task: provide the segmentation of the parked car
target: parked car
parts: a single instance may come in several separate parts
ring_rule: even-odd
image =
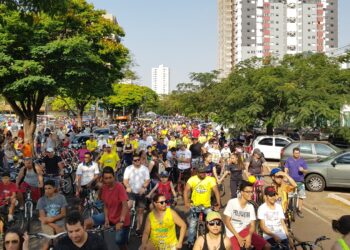
[[[315,128],[317,129],[302,129],[301,134],[302,139],[305,140],[324,140],[328,140],[329,136],[329,129],[319,129]]]
[[[292,142],[284,147],[281,151],[281,161],[282,163],[286,161],[288,157],[292,156],[293,154],[293,150],[294,148],[298,148],[300,149],[301,157],[302,157],[307,161],[317,161],[318,159],[322,159],[331,155],[337,152],[341,152],[342,150],[328,142],[322,141],[307,141],[304,140],[300,141],[296,141]]]
[[[350,188],[350,151],[340,151],[329,156],[316,162],[310,163],[308,165],[308,172],[305,177],[305,182],[306,188],[310,191],[317,192],[321,192],[327,187],[339,187]]]
[[[263,136],[258,136],[253,142],[252,147],[253,145],[253,150],[256,148],[260,149],[266,159],[275,159],[279,160],[280,159],[280,155],[281,149],[293,141],[292,139],[286,136],[279,135],[273,136],[265,135]]]
[[[107,139],[110,133],[110,129],[108,128],[97,128],[93,130],[93,133],[96,138],[100,136],[101,135],[103,135],[105,139],[106,138]]]
[[[80,148],[82,143],[84,143],[89,139],[91,134],[87,133],[81,133],[76,135],[75,135],[72,140],[70,146],[74,148]]]

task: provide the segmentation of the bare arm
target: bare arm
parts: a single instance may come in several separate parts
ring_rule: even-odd
[[[38,182],[39,188],[42,188],[44,183],[43,178],[43,171],[41,167],[37,165],[33,166],[35,167],[37,172]]]
[[[141,248],[142,250],[147,248],[146,247],[148,242],[148,241],[151,229],[150,222],[150,221],[149,214],[147,217],[145,226],[142,237],[142,243]]]
[[[177,248],[181,249],[182,247],[183,242],[186,232],[187,226],[186,224],[178,214],[173,210],[171,210],[172,216],[174,221],[176,225],[180,227],[180,233],[178,242],[178,246],[180,245],[182,246]]]
[[[187,182],[184,189],[183,197],[184,199],[184,205],[188,207],[190,206],[190,202],[188,198],[189,198],[188,195],[191,190],[191,188]]]
[[[203,250],[204,240],[203,236],[201,236],[197,238],[194,245],[192,249],[195,250],[202,250],[202,248]]]
[[[24,175],[24,171],[25,167],[22,167],[20,170],[16,180],[16,184],[18,188],[19,187],[20,181],[23,179]]]
[[[152,190],[151,190],[147,196],[149,199],[151,197],[154,192],[158,189],[159,184],[158,182]]]
[[[218,187],[216,184],[212,189],[214,193],[218,207],[220,208],[221,206],[220,194],[218,188]]]

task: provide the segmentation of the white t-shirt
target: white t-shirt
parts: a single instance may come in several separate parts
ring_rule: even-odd
[[[219,149],[211,148],[210,148],[208,152],[212,154],[212,162],[216,163],[217,165],[220,161],[221,155],[221,153]]]
[[[142,165],[138,168],[134,167],[134,165],[129,165],[125,170],[123,179],[128,179],[129,183],[132,193],[139,193],[140,190],[146,181],[150,179],[150,176],[148,168],[143,165]]]
[[[260,220],[264,220],[264,222],[267,228],[272,232],[282,239],[282,240],[287,238],[286,234],[283,228],[281,221],[281,219],[285,219],[285,218],[282,207],[278,204],[275,204],[275,209],[270,209],[272,208],[268,207],[266,203],[264,203],[259,207],[258,212],[258,219]],[[263,233],[263,237],[266,239],[270,239],[272,237],[268,235],[264,233]]]
[[[253,205],[249,203],[248,202],[244,208],[242,208],[237,197],[229,200],[227,205],[224,211],[224,215],[230,217],[233,228],[238,232],[239,232],[246,228],[251,222],[256,220],[255,210]],[[227,228],[226,229],[226,236],[230,238],[235,235]]]
[[[99,168],[97,163],[95,162],[91,162],[91,165],[88,166],[84,163],[80,163],[77,168],[76,173],[76,175],[80,175],[81,177],[81,181],[80,185],[83,186],[87,185],[94,177],[94,175],[98,175],[99,173]]]
[[[177,153],[177,158],[182,160],[185,159],[191,159],[192,155],[190,150],[186,149],[184,150],[178,150]],[[191,166],[189,161],[189,163],[179,162],[178,163],[178,168],[182,170],[189,169]]]
[[[138,143],[139,143],[139,147],[138,148],[139,152],[143,150],[145,151],[147,150],[147,146],[148,146],[152,145],[145,140],[141,139],[140,139]]]
[[[154,141],[152,136],[151,135],[147,136],[147,139],[146,140],[149,145],[151,145],[153,141]]]
[[[226,147],[222,149],[221,152],[222,157],[226,159],[229,158],[229,157],[231,153],[230,148]]]

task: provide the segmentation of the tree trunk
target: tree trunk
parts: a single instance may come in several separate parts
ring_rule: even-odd
[[[266,131],[267,135],[273,135],[273,125],[274,124],[270,123],[268,125],[267,123]]]
[[[77,126],[78,128],[82,128],[82,119],[84,111],[84,107],[82,108],[78,108],[77,121]]]
[[[33,122],[33,120],[28,118],[24,118],[23,120],[24,136],[25,134],[24,141],[25,143],[29,142],[31,146],[33,154],[34,152],[34,136],[36,128],[36,118]]]

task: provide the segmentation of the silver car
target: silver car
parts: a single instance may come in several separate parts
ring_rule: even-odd
[[[308,172],[305,177],[305,182],[306,188],[310,191],[319,192],[323,191],[327,187],[339,187],[350,188],[350,151],[341,151],[323,159],[321,159],[316,162],[308,163]]]

